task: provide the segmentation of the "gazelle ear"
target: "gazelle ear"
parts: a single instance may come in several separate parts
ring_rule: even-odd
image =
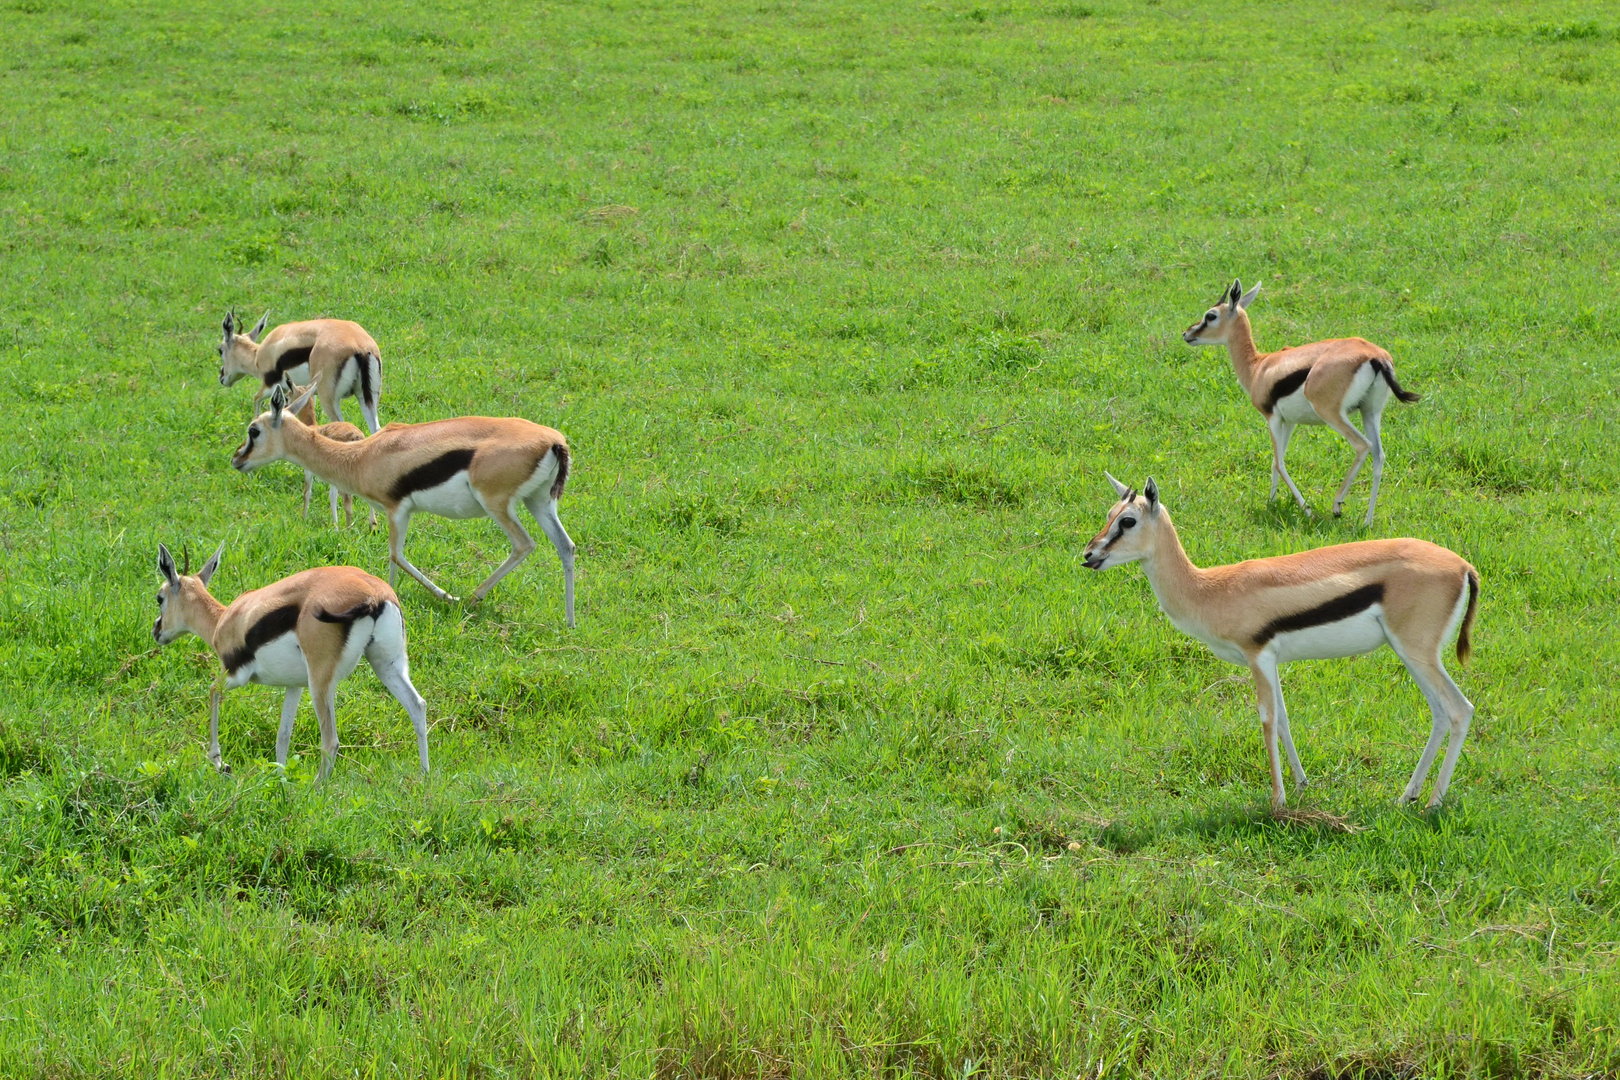
[[[315,385],[311,384],[300,391],[296,391],[297,395],[286,406],[287,411],[295,415],[301,413],[310,400],[316,389]]]
[[[222,325],[224,340],[229,344],[234,334],[236,326],[235,322],[234,309],[228,312],[223,321]]]
[[[249,332],[248,337],[257,344],[261,335],[264,331],[268,320],[268,312],[267,310],[253,329]]]
[[[272,392],[270,401],[271,421],[272,427],[278,428],[282,426],[283,418],[282,414],[287,404],[287,393],[284,385],[278,384]]]
[[[1261,287],[1261,283],[1257,282],[1251,289],[1241,295],[1237,302],[1238,309],[1246,309],[1260,291]]]
[[[1120,482],[1105,470],[1105,476],[1120,498],[1124,498],[1129,490],[1128,486]]]
[[[158,571],[170,585],[177,588],[179,584],[179,576],[172,555],[165,545],[160,543],[157,567]]]
[[[1226,298],[1230,307],[1236,308],[1243,292],[1240,279],[1235,279],[1230,288]]]
[[[218,569],[225,545],[223,540],[219,548],[200,570],[198,575],[203,585],[207,586],[211,578]]]
[[[1160,507],[1158,490],[1154,479],[1149,476],[1144,486],[1143,495],[1147,502],[1150,513],[1156,513]]]

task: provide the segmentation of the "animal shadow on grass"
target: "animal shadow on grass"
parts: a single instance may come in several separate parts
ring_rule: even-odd
[[[1104,827],[1098,835],[1097,844],[1117,854],[1130,855],[1162,838],[1173,836],[1192,836],[1212,839],[1224,834],[1294,831],[1325,836],[1347,836],[1363,831],[1363,827],[1329,811],[1286,807],[1275,812],[1268,807],[1231,806],[1203,813],[1186,815],[1178,820],[1157,819],[1138,825],[1116,820]]]

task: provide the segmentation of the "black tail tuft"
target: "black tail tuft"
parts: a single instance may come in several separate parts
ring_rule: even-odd
[[[556,500],[560,498],[564,490],[569,475],[570,465],[570,455],[567,445],[559,442],[552,447],[551,452],[556,456],[558,467],[557,475],[550,489],[551,499]]]
[[[1395,376],[1392,367],[1388,362],[1381,359],[1374,359],[1373,364],[1393,392],[1404,403],[1414,403],[1421,400],[1421,394],[1410,392],[1400,385]]]
[[[1475,570],[1471,568],[1466,573],[1466,583],[1469,593],[1468,601],[1456,643],[1456,651],[1459,663],[1467,663],[1472,651],[1471,630],[1476,615],[1477,601],[1480,589],[1479,579]]]
[[[376,393],[372,381],[371,362],[376,361],[380,375],[380,359],[373,354],[357,353],[350,357],[356,366],[358,386],[357,390],[359,399],[368,407],[376,407]]]
[[[348,626],[362,618],[378,618],[387,606],[387,601],[378,601],[365,601],[343,612],[334,613],[318,610],[315,616],[320,621]]]

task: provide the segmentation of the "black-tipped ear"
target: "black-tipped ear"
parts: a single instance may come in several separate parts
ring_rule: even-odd
[[[282,424],[283,417],[282,415],[287,403],[287,392],[284,384],[278,384],[273,391],[270,398],[271,424],[278,429]]]
[[[1150,512],[1156,512],[1159,507],[1159,496],[1157,486],[1153,478],[1149,477],[1146,481],[1143,490],[1143,495],[1147,502]]]
[[[205,588],[218,568],[225,547],[223,540],[219,548],[200,570],[198,576]]]
[[[1240,279],[1235,279],[1228,292],[1227,299],[1231,306],[1236,307],[1243,293],[1242,285]]]
[[[228,343],[231,339],[235,331],[235,322],[234,309],[228,312],[223,321],[222,326],[224,337]]]
[[[170,585],[178,587],[179,583],[179,578],[172,555],[166,547],[160,543],[157,570],[165,578]]]
[[[268,310],[253,328],[247,336],[257,344],[268,322]]]

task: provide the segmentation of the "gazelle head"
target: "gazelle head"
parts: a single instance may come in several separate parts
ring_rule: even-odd
[[[151,631],[158,644],[166,645],[187,633],[197,633],[201,622],[192,618],[199,606],[201,597],[207,595],[207,584],[218,568],[224,546],[223,542],[220,547],[195,576],[190,575],[188,552],[184,569],[178,571],[169,549],[160,543],[157,570],[164,579],[157,593],[159,614]]]
[[[289,413],[287,409],[288,400],[286,388],[279,384],[271,393],[270,409],[253,420],[248,427],[244,443],[233,453],[232,466],[240,472],[251,472],[264,465],[286,458],[284,432],[288,424],[303,426],[297,416]]]
[[[220,384],[227,387],[245,377],[258,374],[254,361],[258,351],[258,341],[264,331],[268,317],[268,311],[253,329],[246,333],[239,333],[240,326],[232,309],[223,320],[223,339],[218,348],[220,356]]]
[[[1244,293],[1240,280],[1234,280],[1230,287],[1217,302],[1183,332],[1183,340],[1190,345],[1211,345],[1226,344],[1233,326],[1241,319],[1247,319],[1243,313],[1261,289],[1260,282]]]
[[[1119,501],[1111,508],[1105,527],[1092,539],[1085,551],[1084,564],[1088,569],[1103,570],[1136,562],[1152,554],[1158,537],[1159,526],[1168,521],[1168,514],[1161,505],[1155,480],[1148,478],[1140,495],[1105,472],[1106,477],[1119,496]]]

